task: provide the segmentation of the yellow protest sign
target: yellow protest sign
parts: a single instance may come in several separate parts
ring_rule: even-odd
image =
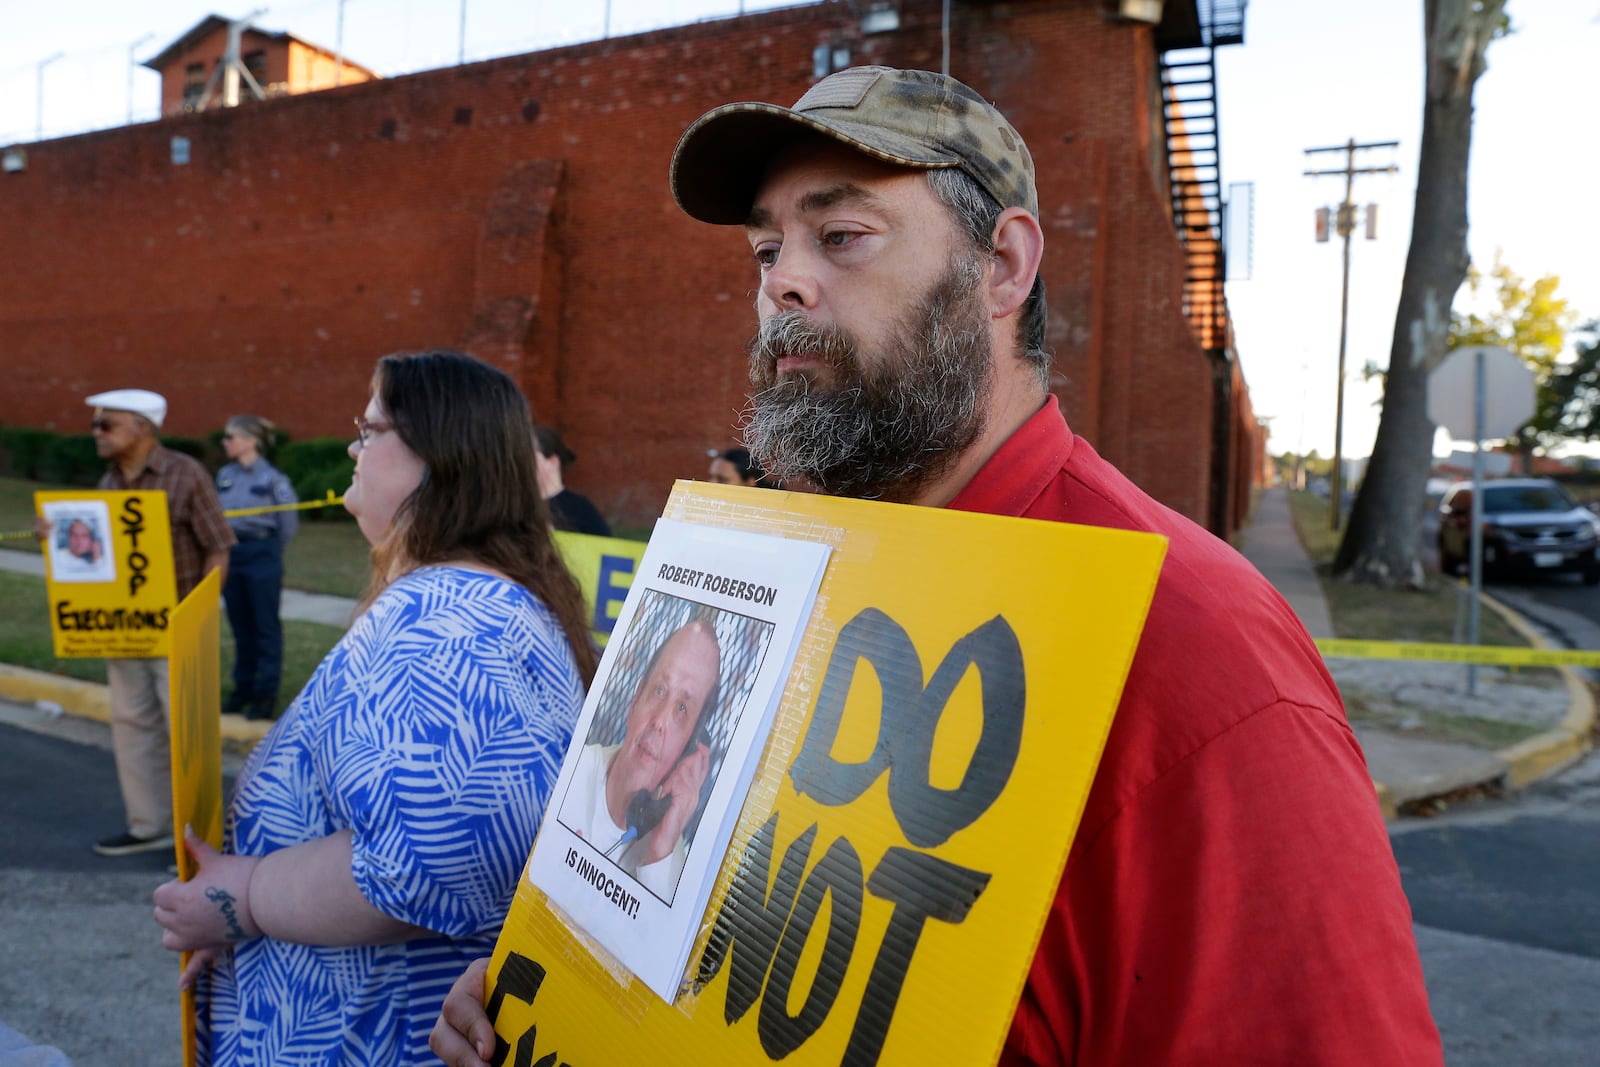
[[[49,521],[50,531],[43,545],[55,656],[61,657],[157,657],[167,655],[170,617],[177,598],[165,491],[148,491],[55,491],[34,493],[37,513]]]
[[[194,875],[196,866],[183,845],[185,826],[217,849],[222,847],[223,817],[220,728],[220,574],[213,569],[173,611],[170,622],[169,679],[173,806],[179,876],[186,881]],[[192,1067],[195,1060],[196,1013],[192,987],[181,994],[184,1065]],[[190,953],[180,953],[180,970],[187,965]]]
[[[590,613],[589,628],[602,648],[606,644],[645,548],[645,543],[618,538],[609,538],[556,530],[554,537],[568,568],[578,580]]]
[[[524,877],[492,960],[486,997],[509,1062],[699,1064],[776,1062],[806,1065],[905,1063],[993,1064],[999,1055],[1114,714],[1165,552],[1165,540],[1154,535],[680,481],[664,517],[829,543],[834,550],[702,922],[682,991],[669,1005],[567,923]]]

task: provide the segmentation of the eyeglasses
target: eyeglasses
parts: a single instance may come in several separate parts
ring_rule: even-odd
[[[92,430],[96,432],[108,433],[116,429],[117,425],[108,418],[94,418],[91,423]]]
[[[356,416],[353,421],[358,432],[358,441],[363,449],[368,446],[370,437],[376,434],[387,432],[393,429],[392,424],[376,420],[369,420],[362,416]]]

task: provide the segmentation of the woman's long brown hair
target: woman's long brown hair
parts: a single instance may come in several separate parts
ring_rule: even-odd
[[[372,390],[401,440],[423,463],[426,470],[418,487],[399,507],[388,535],[372,549],[372,575],[361,605],[363,611],[393,579],[419,566],[467,559],[502,572],[548,605],[570,642],[586,689],[592,681],[598,657],[588,629],[582,591],[554,545],[549,512],[537,486],[533,422],[526,399],[507,374],[453,349],[382,356],[373,377]]]

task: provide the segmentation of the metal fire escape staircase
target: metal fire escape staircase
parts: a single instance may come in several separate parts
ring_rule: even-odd
[[[1230,342],[1224,283],[1226,274],[1223,241],[1219,122],[1214,59],[1216,47],[1242,43],[1246,0],[1200,0],[1196,6],[1200,24],[1198,38],[1160,52],[1160,73],[1165,137],[1173,221],[1186,258],[1183,309],[1203,348],[1210,350],[1226,349]]]

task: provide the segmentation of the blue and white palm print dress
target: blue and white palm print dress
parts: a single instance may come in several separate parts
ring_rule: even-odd
[[[426,1043],[446,992],[471,960],[491,952],[536,833],[583,701],[583,688],[570,646],[551,611],[522,587],[491,575],[452,567],[427,567],[407,574],[385,590],[323,661],[299,697],[252,753],[236,785],[228,816],[229,852],[260,855],[350,829],[355,882],[372,905],[398,919],[439,933],[400,944],[321,948],[260,937],[240,943],[201,986],[200,1061],[222,1067],[316,1064],[404,1065],[437,1063]]]

